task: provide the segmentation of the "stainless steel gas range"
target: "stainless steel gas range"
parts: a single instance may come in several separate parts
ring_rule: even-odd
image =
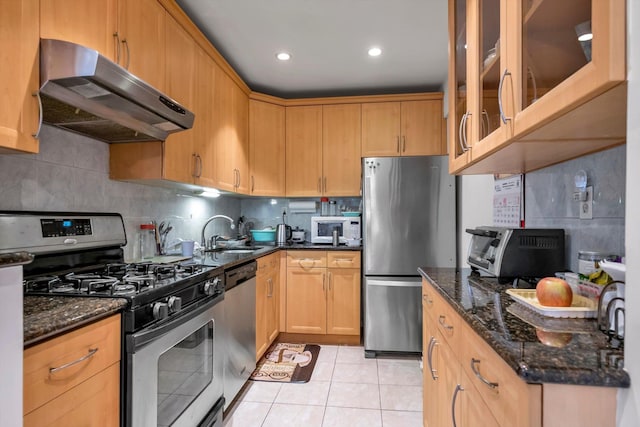
[[[182,264],[125,263],[122,248],[126,243],[124,224],[120,214],[101,213],[28,212],[2,211],[0,215],[0,252],[28,251],[34,255],[34,261],[24,269],[24,295],[80,296],[125,299],[129,302],[123,314],[122,413],[123,425],[136,427],[159,426],[222,426],[224,350],[223,335],[224,305],[220,303],[224,298],[224,272],[221,268],[190,263]]]

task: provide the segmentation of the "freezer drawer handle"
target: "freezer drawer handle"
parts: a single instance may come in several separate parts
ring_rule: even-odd
[[[445,321],[445,317],[444,315],[440,315],[438,321],[441,326],[446,329],[450,331],[451,331],[455,328],[451,325],[448,325]]]
[[[476,365],[480,363],[481,361],[477,359],[473,358],[471,360],[471,368],[473,372],[477,378],[491,389],[494,390],[498,388],[499,384],[496,382],[492,382],[483,377],[477,368]]]
[[[94,348],[96,349],[89,349],[88,353],[85,355],[74,361],[65,364],[58,367],[50,368],[49,369],[50,374],[53,374],[57,372],[68,368],[84,361],[91,358],[92,357],[97,353],[98,349],[99,348]]]

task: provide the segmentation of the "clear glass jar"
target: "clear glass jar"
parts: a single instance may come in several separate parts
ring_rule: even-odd
[[[145,259],[150,259],[154,257],[156,253],[155,224],[141,224],[140,229],[138,235],[140,255],[139,258],[144,260]]]
[[[324,216],[328,216],[329,214],[329,199],[326,197],[322,197],[321,200],[321,215]]]

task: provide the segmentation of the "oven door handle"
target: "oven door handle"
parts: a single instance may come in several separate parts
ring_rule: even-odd
[[[189,307],[183,314],[170,317],[168,321],[145,329],[141,331],[127,336],[126,340],[127,352],[134,353],[148,343],[169,332],[173,329],[183,324],[188,322],[209,309],[224,299],[224,293],[212,299],[208,299],[196,307]]]

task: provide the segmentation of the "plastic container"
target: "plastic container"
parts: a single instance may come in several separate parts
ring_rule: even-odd
[[[336,229],[335,228],[332,232],[332,245],[335,247],[339,246],[339,231]]]
[[[609,253],[593,251],[579,251],[578,256],[578,272],[579,274],[588,278],[592,273],[594,273],[600,269],[600,261],[604,260],[615,261],[618,257]]]
[[[140,251],[140,259],[149,259],[153,258],[156,254],[156,247],[155,224],[141,224],[140,229],[138,234],[138,238]]]
[[[265,230],[250,230],[254,242],[271,242],[275,241],[276,231],[275,229],[270,230],[269,229]]]
[[[329,199],[326,197],[322,197],[321,200],[321,215],[324,216],[328,216],[329,214]]]

